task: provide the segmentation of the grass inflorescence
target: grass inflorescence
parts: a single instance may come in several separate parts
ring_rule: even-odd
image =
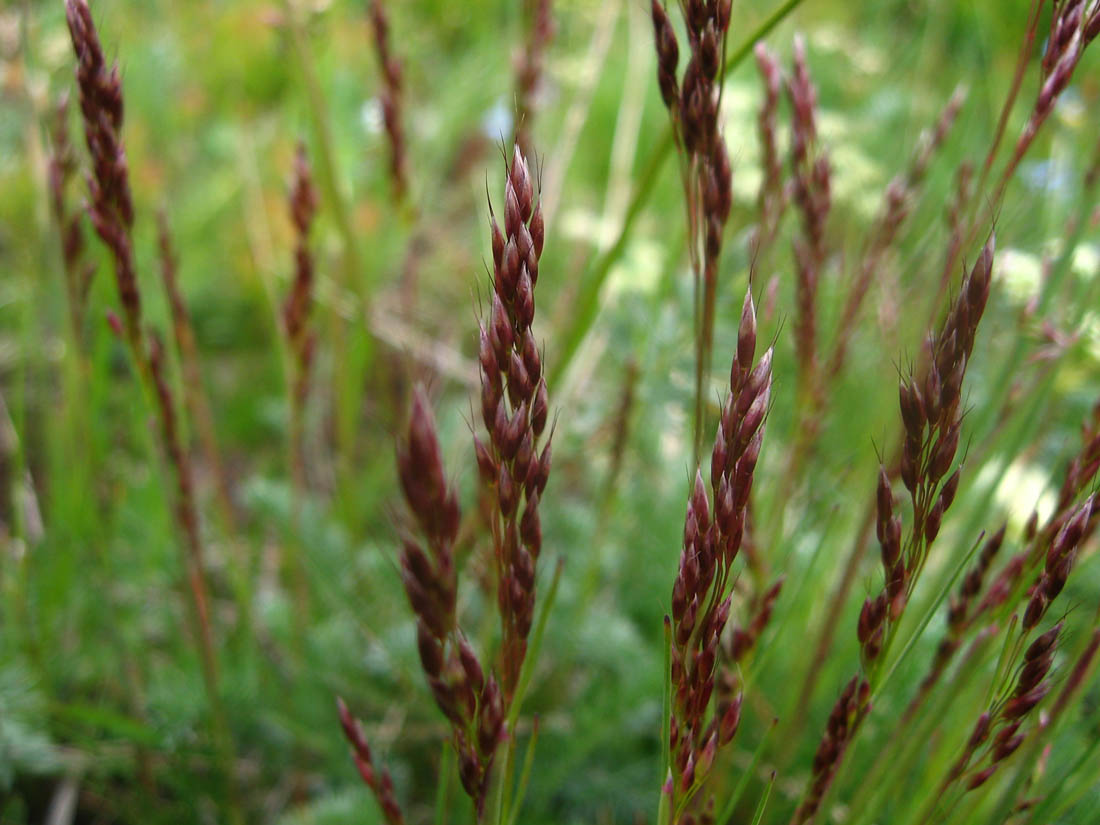
[[[0,821],[29,822],[530,823],[1036,825],[1088,822],[1100,795],[1098,760],[1100,393],[1096,106],[1097,0],[1031,0],[1014,15],[975,10],[857,10],[790,0],[756,8],[719,0],[582,5],[536,0],[486,6],[397,2],[244,4],[213,22],[190,7],[171,9],[162,35],[139,4],[59,0],[56,10],[0,11],[0,59],[23,126],[10,207],[21,232],[0,231],[0,261],[16,274],[0,314]],[[177,25],[220,47],[204,58],[172,32]],[[83,146],[69,136],[77,102]]]

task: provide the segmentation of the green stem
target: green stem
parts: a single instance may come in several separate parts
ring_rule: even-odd
[[[667,125],[651,152],[632,194],[615,242],[593,262],[576,298],[572,324],[561,333],[557,350],[559,357],[550,371],[549,380],[550,385],[558,385],[561,377],[568,368],[592,326],[599,309],[599,294],[615,262],[621,257],[636,222],[653,191],[660,172],[675,144],[671,126]],[[726,60],[723,71],[729,73],[748,57],[756,42],[764,38],[801,4],[804,0],[784,0],[741,44]]]
[[[328,109],[307,34],[294,3],[285,0],[284,4],[294,52],[305,87],[308,109],[315,135],[314,150],[322,193],[333,218],[342,243],[343,289],[359,298],[361,318],[369,318],[369,294],[348,205],[339,184],[340,179],[335,160],[335,143]],[[332,300],[333,349],[336,354],[336,399],[337,436],[339,463],[345,468],[352,456],[358,399],[356,388],[361,384],[355,377],[366,373],[371,359],[372,342],[370,335],[363,336],[359,346],[355,350],[347,345],[347,321],[340,313],[341,295]],[[359,357],[347,357],[349,353]]]
[[[452,746],[449,741],[444,741],[442,746],[438,771],[434,825],[446,825],[448,806],[448,800],[452,767]]]
[[[519,812],[524,801],[534,760],[534,755],[540,729],[539,718],[536,714],[533,720],[531,737],[526,751],[515,801],[508,818],[508,825],[516,825]]]
[[[770,779],[760,800],[757,807],[752,821],[752,825],[760,825],[776,779],[776,772],[772,771]]]
[[[760,760],[770,738],[777,726],[779,721],[777,717],[762,737],[755,751],[749,767],[743,773],[738,783],[720,815],[716,821],[720,825],[728,825],[731,821],[737,805],[747,788],[750,781],[755,774]],[[773,771],[772,781],[776,775]]]
[[[659,795],[658,818],[658,825],[668,825],[671,809],[671,799],[664,789],[664,785],[671,781],[671,745],[670,741],[671,727],[671,658],[672,630],[670,617],[666,614],[664,618],[663,670],[661,754],[662,752],[661,773],[661,787]]]

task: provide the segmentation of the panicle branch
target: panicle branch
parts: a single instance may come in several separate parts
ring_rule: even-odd
[[[757,118],[757,128],[762,154],[762,178],[757,201],[758,223],[752,242],[752,249],[754,255],[771,243],[778,231],[780,221],[788,201],[783,179],[783,172],[777,138],[777,122],[779,99],[783,84],[783,80],[778,60],[767,48],[763,42],[758,42],[753,51],[764,88],[765,97]]]
[[[375,46],[383,81],[380,95],[384,124],[389,143],[390,155],[390,173],[395,194],[399,198],[404,198],[408,192],[407,153],[403,119],[404,90],[402,64],[391,50],[390,23],[382,0],[371,0],[369,10]]]
[[[536,101],[545,73],[545,55],[555,33],[552,0],[524,0],[525,39],[521,48],[515,56],[516,112],[516,142],[524,157],[532,157],[531,130]]]
[[[71,325],[76,346],[82,344],[87,301],[95,270],[94,264],[84,259],[85,242],[79,214],[70,211],[67,199],[67,189],[77,167],[74,151],[70,141],[68,123],[69,99],[67,94],[60,97],[55,108],[50,151],[47,171],[52,215],[59,231]]]
[[[172,319],[173,335],[183,375],[182,390],[184,405],[190,419],[196,427],[204,456],[213,475],[226,526],[232,527],[235,521],[231,491],[217,442],[212,409],[203,388],[198,349],[190,313],[178,282],[178,263],[166,214],[162,210],[157,217],[158,244],[161,276]]]
[[[387,769],[378,767],[368,744],[360,722],[354,718],[342,698],[337,697],[337,706],[341,724],[345,736],[352,748],[354,761],[362,779],[375,796],[388,825],[404,825],[405,819],[395,795],[391,774]]]
[[[288,201],[288,207],[295,233],[295,268],[291,288],[283,304],[282,321],[292,360],[290,403],[292,471],[299,491],[305,487],[307,462],[305,453],[304,416],[316,343],[316,334],[309,324],[314,298],[315,267],[309,237],[317,209],[317,195],[305,146],[300,142],[296,151],[292,184]]]
[[[811,79],[806,59],[805,40],[797,35],[794,44],[794,68],[786,86],[793,113],[790,154],[791,176],[791,198],[801,217],[802,233],[794,241],[796,288],[795,342],[800,388],[810,398],[816,389],[818,367],[817,338],[817,287],[827,258],[826,226],[831,205],[831,171],[828,157],[818,140],[816,123],[817,91]]]

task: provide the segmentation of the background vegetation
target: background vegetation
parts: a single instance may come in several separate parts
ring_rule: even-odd
[[[195,452],[218,638],[222,701],[234,745],[233,782],[220,769],[197,657],[186,634],[171,486],[151,422],[152,408],[104,314],[118,303],[108,256],[85,226],[96,267],[84,347],[70,333],[57,229],[50,217],[46,171],[54,100],[72,87],[73,58],[61,2],[14,1],[0,8],[0,512],[0,821],[39,822],[67,798],[78,822],[221,821],[234,805],[253,821],[324,823],[382,821],[350,758],[333,709],[338,692],[365,722],[413,821],[430,821],[440,795],[453,805],[452,822],[469,818],[457,781],[435,787],[443,721],[425,689],[399,573],[393,445],[414,379],[431,389],[448,469],[468,502],[477,480],[468,431],[476,396],[476,319],[487,282],[486,190],[502,192],[501,141],[512,133],[513,59],[525,39],[518,1],[389,3],[394,49],[404,63],[410,198],[398,202],[391,188],[370,30],[362,2],[94,2],[104,48],[122,64],[139,276],[151,322],[168,330],[168,309],[157,278],[156,211],[167,211],[233,503],[220,507],[212,468]],[[565,569],[526,708],[542,718],[536,765],[520,822],[651,822],[659,786],[663,619],[677,567],[692,460],[693,302],[677,164],[660,166],[640,213],[627,213],[668,121],[656,87],[652,28],[645,3],[561,0],[532,128],[547,226],[537,317],[557,420],[555,469],[543,502],[544,576],[561,556]],[[863,596],[878,591],[877,551],[868,552],[803,716],[795,710],[831,593],[873,495],[878,455],[897,429],[897,373],[918,354],[947,237],[944,215],[959,162],[984,158],[1026,25],[1028,2],[806,2],[767,38],[787,67],[793,31],[804,31],[820,101],[819,129],[834,165],[830,268],[822,283],[823,329],[837,324],[842,273],[852,271],[885,188],[960,83],[968,98],[900,238],[881,268],[812,456],[794,479],[786,466],[798,436],[790,320],[794,305],[788,215],[779,242],[755,265],[761,341],[776,340],[774,404],[755,489],[763,566],[788,582],[752,669],[741,731],[723,770],[733,788],[774,717],[781,722],[764,762],[779,772],[771,805],[784,812],[796,806],[828,711],[859,659],[853,629]],[[1012,181],[997,219],[998,249],[992,297],[969,371],[964,442],[973,458],[928,570],[928,600],[981,533],[1007,521],[1016,540],[1033,509],[1048,512],[1083,422],[1100,395],[1100,244],[1084,174],[1095,153],[1100,78],[1096,54],[1088,53],[1035,150]],[[307,414],[308,494],[298,506],[290,477],[285,357],[277,316],[291,277],[293,237],[285,203],[298,138],[315,158],[319,177],[317,363]],[[763,90],[750,60],[728,75],[722,102],[735,191],[718,293],[714,397],[735,346],[760,174],[755,118]],[[1040,797],[1069,775],[1081,793],[1043,822],[1088,823],[1100,798],[1100,694],[1093,682],[1032,780]],[[1100,582],[1092,541],[1056,609],[1083,617],[1063,645],[1078,650],[1095,621]],[[462,576],[463,623],[491,638],[495,622],[474,563]],[[946,621],[942,609],[892,679],[914,688],[926,671]],[[300,550],[308,578],[308,614],[302,617],[278,567],[288,548]],[[736,2],[730,42],[746,37],[774,6]],[[1045,262],[1067,255],[1070,275],[1036,313]],[[874,754],[855,749],[836,796],[851,799]],[[902,689],[876,706],[871,728],[901,713],[911,695]],[[754,772],[739,816],[748,822],[767,775]],[[944,727],[968,729],[973,703]],[[940,773],[928,765],[916,788],[932,788]],[[931,766],[951,759],[930,744]]]

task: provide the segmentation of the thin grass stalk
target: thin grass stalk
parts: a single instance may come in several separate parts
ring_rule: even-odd
[[[291,0],[284,0],[284,8],[298,68],[304,82],[308,109],[315,136],[314,149],[322,197],[334,220],[341,242],[343,278],[340,285],[345,293],[354,297],[355,317],[370,317],[372,284],[366,279],[349,206],[342,190],[335,158],[335,145],[330,118],[309,39],[297,5]],[[336,423],[337,478],[346,478],[355,450],[358,414],[361,401],[359,376],[369,372],[373,358],[374,340],[370,332],[356,340],[356,349],[349,346],[349,320],[341,312],[342,300],[332,300],[329,318],[332,350],[348,356],[337,360],[334,372],[334,408]]]
[[[523,0],[524,41],[514,58],[515,68],[516,141],[525,157],[533,157],[531,138],[537,96],[544,82],[545,56],[554,36],[556,28],[554,21],[552,0]]]
[[[519,812],[522,808],[529,782],[534,762],[534,755],[537,744],[540,728],[540,717],[536,714],[533,718],[531,735],[525,755],[518,786],[515,803],[511,806],[511,810],[507,820],[507,825],[517,825]]]
[[[758,743],[749,766],[743,772],[721,813],[715,821],[720,825],[729,825],[737,806],[748,787],[749,782],[756,774],[756,769],[770,741],[771,737],[778,725],[779,719],[775,717]],[[776,772],[772,771],[773,780]]]
[[[190,597],[184,601],[192,621],[192,635],[199,655],[215,743],[229,794],[228,815],[233,822],[242,821],[234,776],[233,747],[219,692],[217,662],[198,517],[189,458],[180,441],[177,419],[159,338],[143,330],[141,302],[131,236],[134,214],[127,159],[122,139],[123,107],[121,81],[117,65],[107,66],[87,0],[66,0],[66,18],[77,61],[76,73],[87,144],[94,171],[88,178],[90,197],[89,215],[98,235],[111,252],[124,317],[117,329],[128,345],[146,397],[158,416],[160,443],[176,484],[174,514],[179,534],[183,568]]]
[[[712,354],[718,274],[726,224],[732,205],[732,168],[719,122],[727,37],[731,15],[730,0],[709,4],[699,0],[689,0],[681,5],[690,55],[681,80],[677,79],[679,48],[675,31],[661,0],[650,0],[658,61],[657,76],[662,99],[668,111],[679,154],[688,226],[689,254],[695,287],[695,395],[693,439],[695,465],[701,458]]]
[[[168,377],[163,344],[159,335],[151,330],[148,338],[149,371],[160,424],[160,439],[166,461],[174,476],[176,486],[174,515],[180,534],[183,565],[191,598],[185,602],[189,608],[192,630],[200,656],[201,670],[210,710],[213,733],[223,779],[227,786],[230,820],[243,823],[236,787],[233,743],[219,688],[219,671],[216,652],[215,635],[205,574],[204,548],[200,533],[199,517],[194,494],[193,471],[189,456],[183,447]]]
[[[653,192],[665,162],[675,146],[672,128],[670,124],[662,131],[636,180],[630,200],[614,242],[589,265],[578,294],[572,321],[558,336],[557,356],[547,376],[551,384],[558,385],[574,359],[598,314],[600,293],[616,261],[621,258],[636,224]],[[751,54],[755,43],[768,35],[800,5],[804,0],[784,0],[725,59],[723,71],[727,73],[732,71]]]
[[[751,825],[759,825],[762,821],[773,788],[778,774],[774,770],[757,805]]]
[[[80,214],[71,211],[67,202],[67,191],[77,166],[73,148],[70,142],[68,124],[69,99],[66,93],[59,98],[55,109],[47,174],[49,187],[51,214],[59,233],[71,332],[74,349],[83,362],[85,355],[85,324],[88,297],[95,273],[95,265],[84,258],[86,247]]]
[[[873,522],[873,512],[870,507],[864,517],[863,525],[858,531],[851,550],[845,559],[840,580],[830,599],[822,629],[815,644],[815,650],[796,707],[796,719],[803,719],[816,682],[816,677],[828,655],[846,599],[858,575],[859,566],[869,539],[869,531]],[[1004,361],[1000,376],[990,384],[1001,394],[995,402],[985,409],[1000,409],[1011,372],[1015,370],[1025,343],[1022,339],[1017,339],[1012,351]],[[943,276],[948,277],[954,260],[963,244],[953,240],[950,246]],[[1063,255],[1061,266],[1068,266],[1068,257],[1076,246],[1077,234],[1084,221],[1079,220]],[[1047,283],[1041,290],[1039,302],[1040,311],[1046,307],[1052,293]],[[967,228],[956,233],[959,238],[972,236],[975,224],[973,216],[966,224]],[[892,477],[901,467],[893,457],[888,465]],[[1090,177],[1086,181],[1085,192],[1092,192],[1096,181]],[[999,204],[998,200],[989,205],[988,214],[995,214]],[[941,278],[941,288],[938,295],[943,295],[948,281]],[[939,312],[938,304],[932,308],[931,319]],[[1087,202],[1087,194],[1082,193],[1082,209]],[[1003,199],[1004,187],[1000,185],[998,197]],[[1035,127],[1036,133],[1046,118],[1042,118]],[[982,430],[982,422],[977,422],[974,429]],[[1045,105],[1053,107],[1053,100]],[[1031,147],[1029,141],[1024,149]]]
[[[213,477],[220,514],[227,532],[234,534],[238,528],[232,493],[217,439],[213,413],[203,380],[197,344],[190,313],[178,283],[178,259],[173,245],[167,214],[162,210],[157,216],[160,274],[172,317],[173,336],[182,373],[182,396],[188,417],[194,423],[203,455]]]

